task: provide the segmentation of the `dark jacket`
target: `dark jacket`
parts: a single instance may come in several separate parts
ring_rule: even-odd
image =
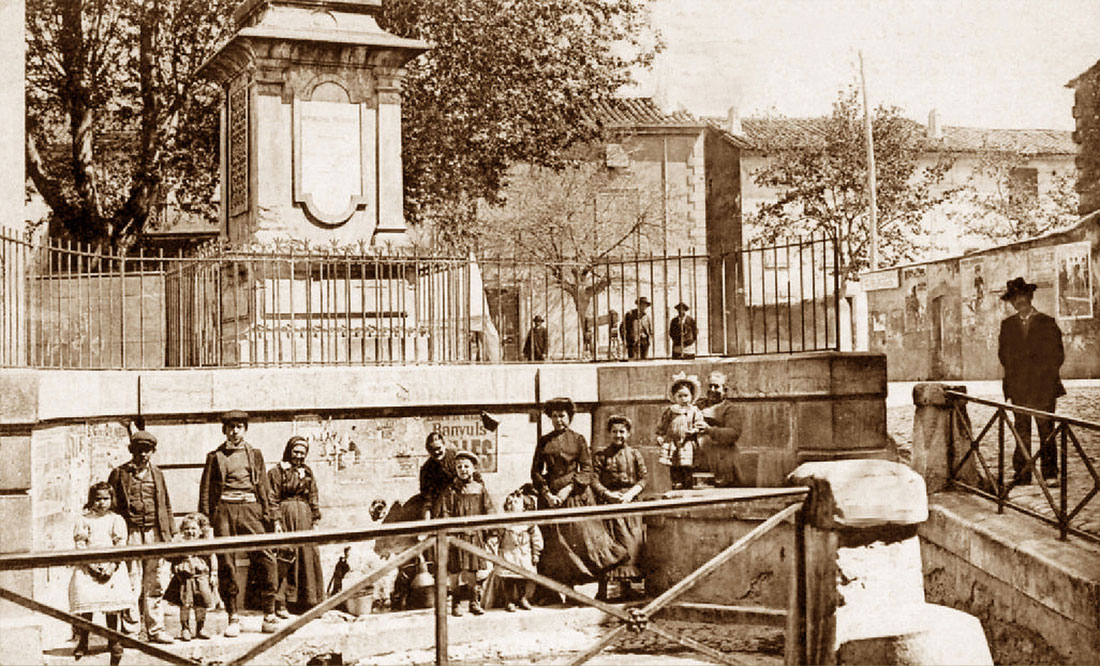
[[[161,541],[171,541],[176,531],[170,500],[163,474],[154,464],[148,463],[154,487],[156,511],[155,524],[158,537]],[[130,499],[128,493],[131,484],[133,473],[133,467],[131,461],[111,470],[108,479],[108,483],[111,487],[114,494],[116,505],[115,511],[125,517],[129,515],[129,505]]]
[[[207,454],[205,465],[201,478],[198,505],[198,510],[213,521],[214,510],[219,505],[224,483],[226,464],[225,443]],[[261,507],[262,518],[269,526],[277,517],[272,509],[276,504],[272,498],[262,453],[246,443],[242,443],[250,464],[249,470],[254,492]]]
[[[682,323],[679,317],[673,318],[669,324],[669,336],[673,344],[677,346],[690,346],[695,344],[698,334],[697,324],[691,316],[685,316]]]
[[[1016,314],[1003,320],[1000,328],[998,354],[1000,362],[1004,368],[1003,391],[1006,399],[1020,405],[1038,407],[1048,406],[1058,397],[1066,393],[1060,378],[1060,367],[1064,360],[1064,352],[1061,332],[1054,318],[1036,311],[1032,316],[1025,336],[1022,319]]]
[[[538,326],[532,328],[528,333],[523,346],[522,353],[525,360],[545,360],[548,348],[548,329],[544,326]]]

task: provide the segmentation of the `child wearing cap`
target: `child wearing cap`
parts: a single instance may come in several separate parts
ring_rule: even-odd
[[[456,477],[452,485],[445,490],[437,500],[433,515],[440,518],[490,514],[494,512],[492,501],[484,484],[474,479],[474,473],[479,463],[478,457],[470,451],[458,451],[455,456]],[[481,606],[481,571],[488,573],[487,564],[483,559],[465,551],[452,547],[448,556],[448,570],[451,575],[452,593],[452,615],[461,616],[460,602],[462,597],[468,597],[470,613],[480,615],[484,612]],[[483,530],[474,530],[464,534],[461,538],[484,549],[487,539]]]
[[[698,380],[693,376],[688,376],[684,373],[678,373],[673,376],[668,395],[671,403],[662,413],[656,432],[657,441],[661,448],[659,462],[670,467],[670,474],[673,488],[691,489],[693,485],[694,449],[699,434],[706,426],[701,410],[693,404],[700,388]]]

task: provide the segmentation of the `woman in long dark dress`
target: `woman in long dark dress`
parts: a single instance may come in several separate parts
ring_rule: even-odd
[[[282,461],[268,472],[271,490],[282,526],[287,531],[310,530],[321,517],[318,501],[318,490],[313,472],[305,463],[309,446],[305,437],[293,436],[287,443],[283,453]],[[296,612],[304,612],[321,602],[324,597],[324,579],[318,551],[315,545],[306,545],[290,550],[293,556],[279,559],[276,599],[276,614],[283,618],[289,617],[288,606],[294,608]]]
[[[554,430],[540,438],[534,454],[531,475],[533,484],[539,496],[539,508],[594,506],[596,502],[592,487],[592,467],[590,450],[584,436],[568,428],[575,412],[574,404],[569,398],[556,398],[546,403],[544,410],[551,420]],[[544,549],[539,564],[539,572],[566,585],[574,585],[592,582],[624,560],[627,555],[626,549],[613,541],[601,520],[588,520],[543,526]]]
[[[632,429],[632,422],[627,416],[615,415],[608,419],[607,427],[610,437],[609,445],[594,455],[594,470],[593,491],[601,504],[629,503],[636,500],[647,485],[647,469],[641,452],[630,446],[629,441]],[[607,572],[600,580],[599,597],[606,599],[609,583],[617,581],[625,584],[624,592],[631,590],[629,580],[642,577],[637,562],[644,541],[645,529],[641,516],[624,516],[607,520],[608,529],[615,541],[627,550],[628,558],[616,568]]]

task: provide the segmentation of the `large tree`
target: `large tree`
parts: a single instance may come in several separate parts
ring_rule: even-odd
[[[212,214],[210,201],[217,177],[217,91],[203,86],[195,72],[227,31],[234,0],[26,0],[26,87],[27,105],[26,165],[28,178],[50,208],[50,235],[125,249],[146,226],[167,192],[172,191],[182,207],[198,214]]]
[[[385,0],[380,24],[398,35],[427,39],[434,48],[409,64],[403,97],[403,142],[406,216],[410,222],[433,225],[436,239],[462,248],[471,244],[479,200],[496,205],[510,166],[517,162],[560,169],[567,161],[568,148],[596,137],[601,129],[587,114],[595,101],[609,98],[631,80],[631,68],[648,65],[659,42],[648,30],[648,0]]]
[[[990,152],[980,156],[966,184],[953,194],[948,217],[958,223],[964,232],[990,245],[1009,243],[1037,236],[1071,224],[1077,220],[1078,197],[1074,189],[1072,170],[1053,175],[1047,180],[1038,168],[1030,167],[1027,157],[1016,153]]]
[[[753,175],[755,183],[776,192],[776,201],[762,205],[747,220],[757,239],[768,243],[781,237],[822,231],[839,243],[839,268],[842,284],[870,266],[869,201],[863,113],[855,86],[839,92],[831,115],[822,122],[822,135],[816,140],[777,150],[768,164]],[[878,106],[872,113],[872,131],[875,155],[878,234],[880,266],[917,258],[929,235],[922,222],[923,216],[946,197],[937,186],[952,164],[945,159],[923,167],[919,162],[923,127],[902,117],[897,107]]]

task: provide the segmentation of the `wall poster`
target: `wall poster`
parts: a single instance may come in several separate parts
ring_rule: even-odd
[[[903,269],[903,282],[905,290],[905,307],[904,330],[908,332],[919,330],[925,319],[927,304],[927,283],[926,266],[917,266]]]
[[[987,287],[981,258],[965,258],[960,260],[960,282],[962,305],[962,318],[964,326],[971,326],[975,324],[988,301]]]
[[[1057,271],[1056,289],[1057,317],[1061,319],[1087,319],[1093,316],[1091,271],[1090,262],[1090,243],[1086,241],[1057,246],[1055,252]]]

